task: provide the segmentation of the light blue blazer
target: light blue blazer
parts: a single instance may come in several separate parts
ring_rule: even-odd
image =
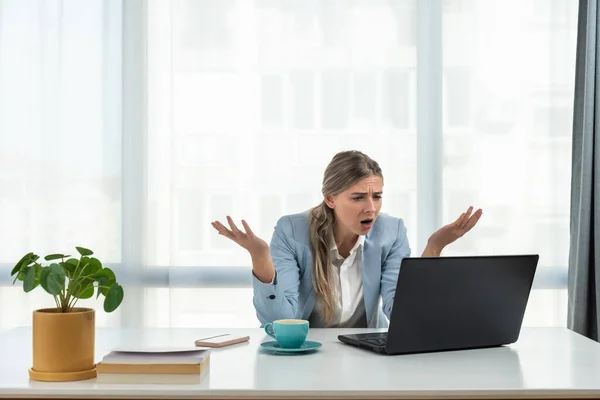
[[[308,212],[281,217],[277,222],[270,245],[270,253],[277,273],[274,283],[263,283],[253,275],[253,301],[257,316],[262,326],[277,319],[308,319],[314,309],[316,299],[312,282],[312,253],[310,243],[309,216]],[[396,284],[402,258],[411,256],[406,227],[402,219],[380,213],[372,227],[366,236],[362,253],[363,294],[368,328],[383,328],[387,327],[394,300]]]

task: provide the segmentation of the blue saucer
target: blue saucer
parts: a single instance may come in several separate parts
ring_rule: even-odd
[[[260,344],[262,348],[270,351],[288,353],[296,353],[309,352],[314,351],[322,347],[321,343],[313,341],[307,341],[299,348],[284,348],[276,341],[269,341]]]

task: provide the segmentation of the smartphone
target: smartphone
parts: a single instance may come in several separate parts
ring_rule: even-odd
[[[218,348],[249,341],[250,336],[244,336],[229,334],[222,334],[210,337],[199,339],[195,341],[195,345],[201,347],[205,347]]]

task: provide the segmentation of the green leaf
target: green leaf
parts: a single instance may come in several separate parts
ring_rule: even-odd
[[[93,297],[95,286],[91,283],[85,287],[77,293],[72,295],[80,299],[87,299]]]
[[[88,275],[89,273],[90,258],[86,256],[84,256],[80,259],[78,267],[76,269],[76,273],[77,277]]]
[[[97,273],[98,271],[102,269],[102,265],[100,261],[93,257],[91,258],[90,258],[88,263],[82,274],[83,275],[93,275]]]
[[[30,258],[29,263],[28,261],[27,266],[30,266],[38,263],[36,262],[39,257],[39,256],[36,255],[34,257]]]
[[[11,272],[11,276],[15,275],[15,274],[21,270],[21,267],[24,263],[24,265],[28,265],[29,263],[29,259],[34,256],[35,256],[34,253],[30,252],[23,256],[17,263]],[[27,259],[27,263],[25,263],[26,261]]]
[[[48,276],[50,273],[50,268],[48,267],[42,267],[42,270],[40,274],[40,283],[42,287],[47,292],[51,294],[47,286],[47,282]]]
[[[35,283],[36,271],[35,267],[27,267],[24,272],[23,286],[24,292],[28,292],[32,291],[35,287]]]
[[[99,292],[106,296],[109,289],[112,285],[116,283],[116,278],[114,272],[109,268],[103,268],[95,273],[95,277],[98,282],[99,286],[106,286],[102,288],[99,288]]]
[[[71,278],[75,270],[78,263],[78,259],[72,258],[64,262],[59,263],[64,269],[68,277]]]
[[[94,265],[94,273],[103,268],[101,261],[94,257],[91,257],[90,259],[90,263]]]
[[[42,270],[42,266],[38,264],[35,264],[34,269],[35,267],[35,280],[34,287],[37,287],[40,283],[40,279]]]
[[[106,295],[104,303],[104,308],[105,312],[109,313],[117,309],[121,303],[124,297],[124,292],[123,287],[116,283],[111,286]]]
[[[21,259],[15,266],[11,272],[11,276],[16,274],[15,278],[12,284],[14,284],[17,280],[24,281],[24,271],[26,267],[30,265],[35,263],[39,257],[39,256],[35,254],[30,252],[21,258]]]
[[[82,247],[76,247],[77,251],[82,255],[80,256],[88,256],[93,254],[93,251],[90,250]]]
[[[106,267],[105,267],[95,273],[95,276],[96,278],[105,277],[112,280],[116,281],[116,278],[114,273],[110,268]]]
[[[98,279],[98,286],[97,290],[96,299],[98,299],[101,294],[105,294],[103,292],[103,288],[100,286],[104,286],[107,285],[108,281],[108,278],[102,277]]]
[[[63,269],[60,265],[54,263],[47,267],[43,268],[40,278],[40,283],[42,286],[49,294],[56,295],[60,294],[64,288],[65,284],[65,273]]]
[[[24,279],[24,277],[25,269],[24,269],[18,273],[16,278],[20,281],[23,281]]]
[[[76,273],[72,273],[73,277],[69,284],[69,290],[73,290],[75,297],[79,297],[81,290],[87,289],[88,285],[92,284],[96,280],[95,273],[102,269],[102,263],[97,259],[84,256],[81,261]],[[93,296],[93,287],[91,293],[89,297]]]
[[[69,255],[57,254],[51,254],[46,256],[43,258],[47,261],[51,261],[53,260],[62,259],[68,257],[69,257]]]
[[[89,257],[83,256],[78,262],[74,271],[73,274],[77,276],[82,276],[85,268],[86,268],[89,263]]]

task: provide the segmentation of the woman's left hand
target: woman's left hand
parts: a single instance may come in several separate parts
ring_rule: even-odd
[[[465,213],[461,214],[457,220],[442,227],[431,235],[428,241],[428,246],[438,250],[439,252],[448,245],[460,238],[474,227],[482,215],[482,210],[478,209],[475,213],[471,214],[474,208],[471,205]]]

